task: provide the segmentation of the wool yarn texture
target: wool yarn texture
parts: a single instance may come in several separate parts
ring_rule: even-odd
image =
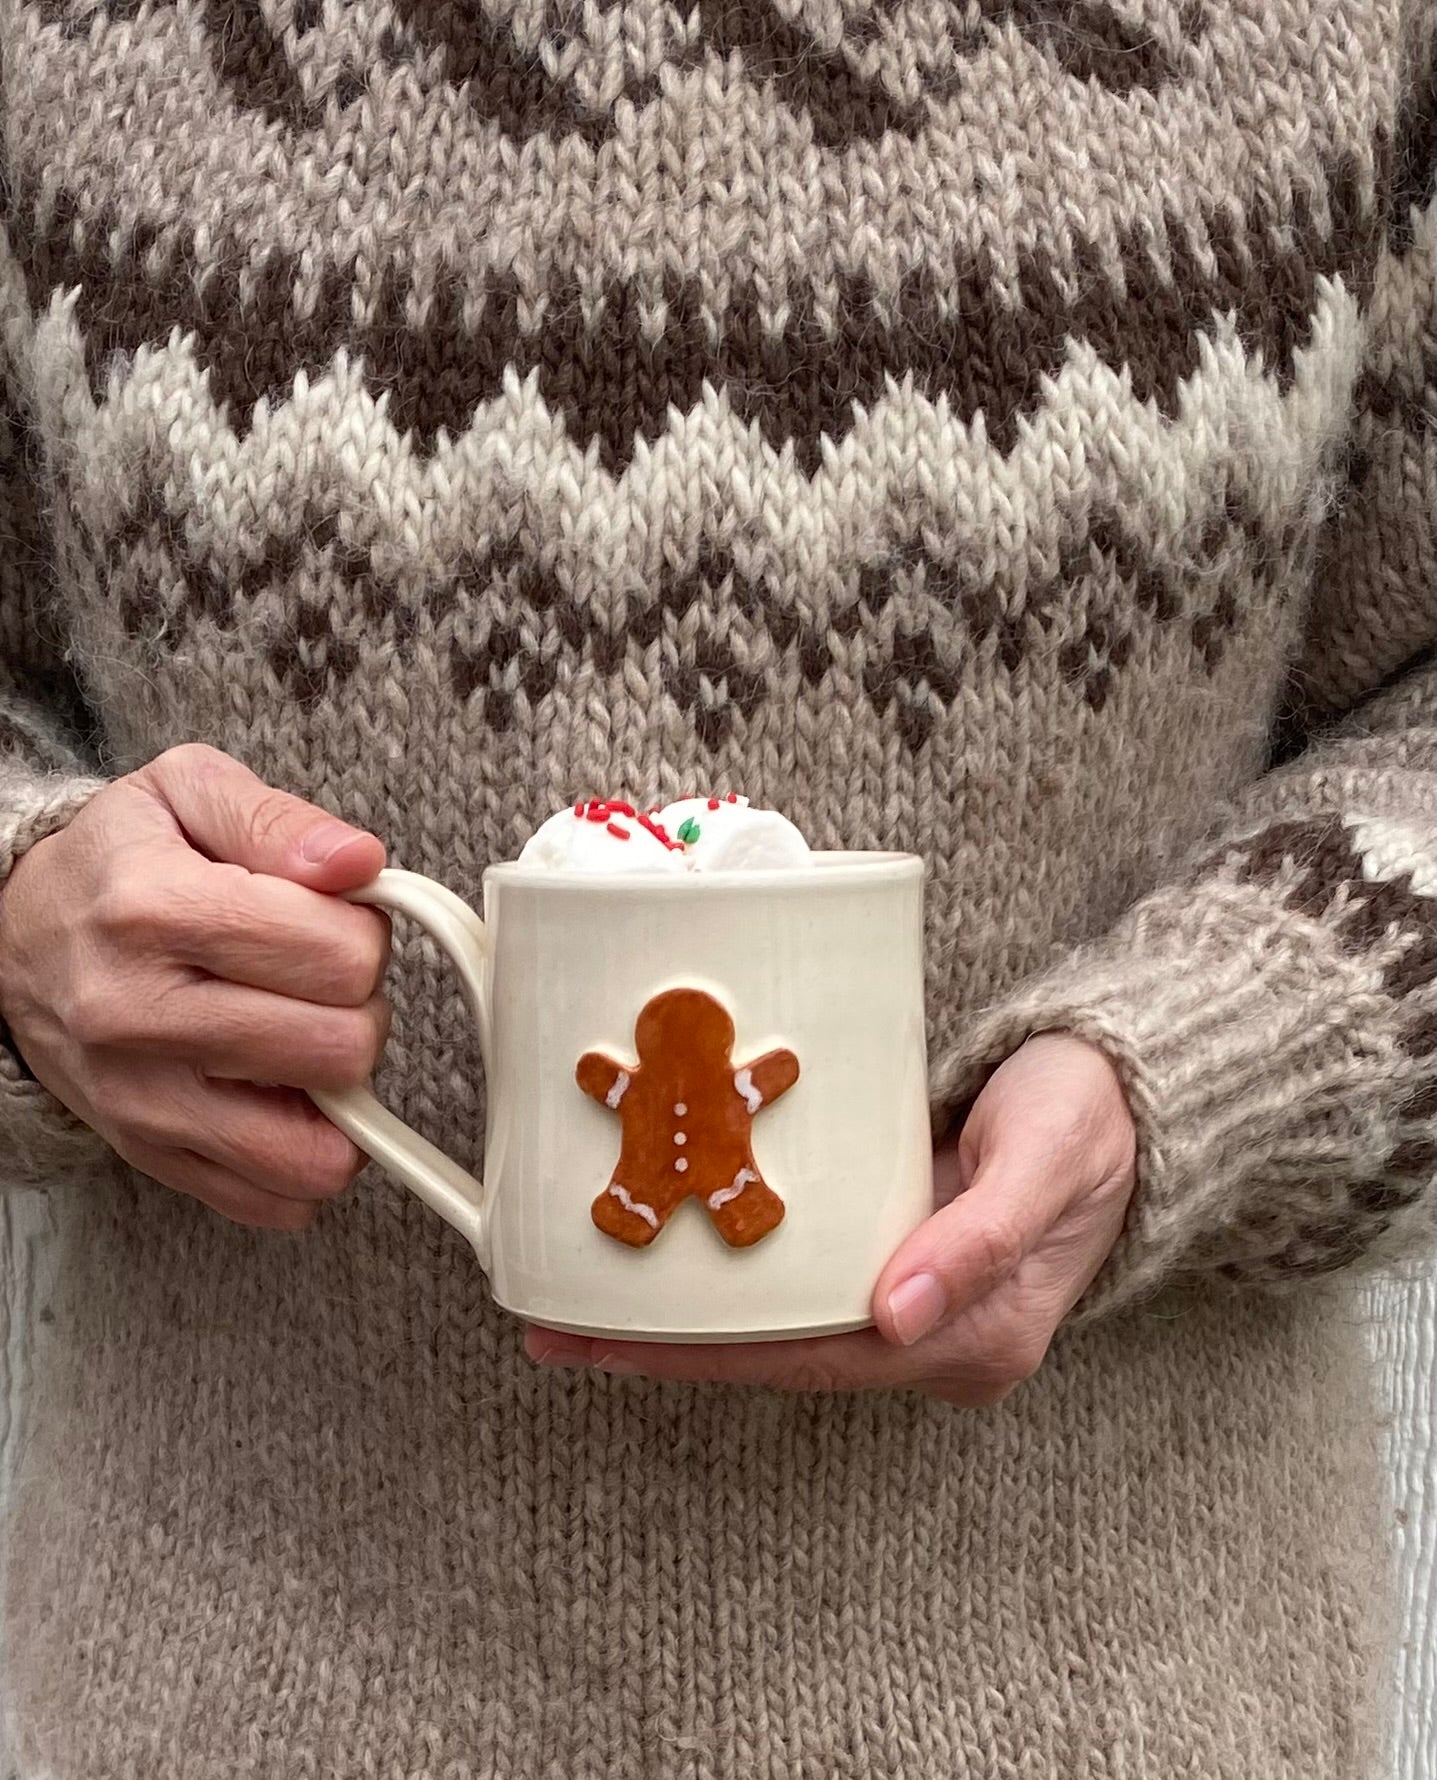
[[[926,990],[936,1130],[1031,1032],[1068,1028],[1113,1058],[1138,1124],[1139,1184],[1122,1238],[1032,1381],[995,1409],[964,1414],[909,1393],[806,1397],[534,1370],[461,1239],[374,1169],[299,1241],[234,1227],[129,1170],[0,1044],[0,1185],[47,1190],[60,1239],[9,1523],[0,1745],[26,1780],[1169,1780],[1367,1780],[1391,1634],[1373,1403],[1352,1281],[1399,1262],[1433,1217],[1437,770],[1433,8],[1411,0],[0,0],[0,877],[115,776],[194,738],[384,837],[392,859],[466,896],[556,808],[609,795],[646,808],[713,786],[787,813],[817,847],[912,849],[927,863]],[[481,1163],[482,1073],[470,1024],[431,949],[396,931],[388,1103],[467,1166]]]

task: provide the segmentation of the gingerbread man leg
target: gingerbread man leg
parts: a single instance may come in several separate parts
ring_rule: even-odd
[[[592,1220],[599,1230],[631,1246],[642,1247],[651,1243],[667,1220],[672,1207],[655,1207],[628,1193],[618,1181],[614,1181],[593,1201],[591,1209]]]
[[[735,1247],[747,1247],[763,1238],[781,1222],[784,1216],[784,1203],[753,1170],[743,1169],[732,1187],[715,1191],[705,1202],[713,1224],[726,1243]]]

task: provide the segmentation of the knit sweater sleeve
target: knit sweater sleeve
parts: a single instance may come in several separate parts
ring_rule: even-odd
[[[1437,208],[1431,201],[1432,145],[1408,142],[1419,201],[1394,214],[1366,318],[1366,348],[1349,441],[1350,485],[1321,542],[1306,645],[1292,682],[1297,721],[1286,723],[1269,771],[1219,815],[1197,852],[1105,934],[980,1013],[957,1048],[937,1061],[937,1114],[956,1118],[1000,1060],[1037,1031],[1070,1030],[1102,1048],[1121,1074],[1139,1134],[1138,1182],[1124,1234],[1075,1314],[1081,1319],[1149,1294],[1175,1277],[1200,1275],[1269,1286],[1400,1255],[1432,1223],[1437,1101],[1437,673],[1432,652],[1437,615],[1437,458],[1434,315]]]
[[[32,439],[25,430],[0,344],[0,896],[17,861],[40,840],[65,825],[102,784],[84,741],[83,702],[64,662],[64,651],[43,595],[49,583],[49,554]],[[0,1186],[59,1183],[93,1174],[96,1162],[109,1155],[102,1141],[34,1080],[0,1021]]]

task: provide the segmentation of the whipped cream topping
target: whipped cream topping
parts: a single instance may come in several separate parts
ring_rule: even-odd
[[[685,865],[692,871],[761,870],[810,866],[812,853],[803,835],[789,819],[776,811],[752,807],[746,797],[686,798],[664,807],[654,820],[683,845]]]
[[[554,871],[574,871],[601,874],[683,873],[685,869],[681,845],[668,839],[651,817],[641,816],[629,804],[593,799],[558,812],[542,824],[520,852],[519,863]]]
[[[646,813],[618,800],[587,800],[557,813],[544,822],[521,851],[518,862],[546,870],[620,874],[743,871],[808,867],[813,861],[808,843],[793,823],[776,811],[753,808],[746,797],[731,793],[724,796],[690,797]]]

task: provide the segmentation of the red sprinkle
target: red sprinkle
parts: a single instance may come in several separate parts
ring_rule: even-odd
[[[607,832],[617,838],[625,840],[629,839],[630,835],[629,831],[620,827],[617,823],[611,821],[606,824]]]
[[[610,813],[625,816],[632,819],[636,818],[636,812],[633,806],[625,802],[619,801],[610,801],[606,806]]]
[[[670,840],[670,834],[661,822],[653,822],[644,815],[636,815],[634,819],[640,827],[648,829],[648,833],[668,847],[671,853],[682,853],[684,846],[683,840]]]
[[[736,804],[738,800],[736,794],[730,792],[726,797],[725,801],[731,804]]]
[[[720,799],[716,797],[710,797],[707,801],[707,807],[711,810],[716,810],[720,808]]]
[[[585,807],[582,801],[575,804],[573,812],[576,818],[583,818]]]
[[[603,822],[607,820],[607,809],[605,805],[597,802],[590,804],[586,812],[586,819],[592,822]]]

